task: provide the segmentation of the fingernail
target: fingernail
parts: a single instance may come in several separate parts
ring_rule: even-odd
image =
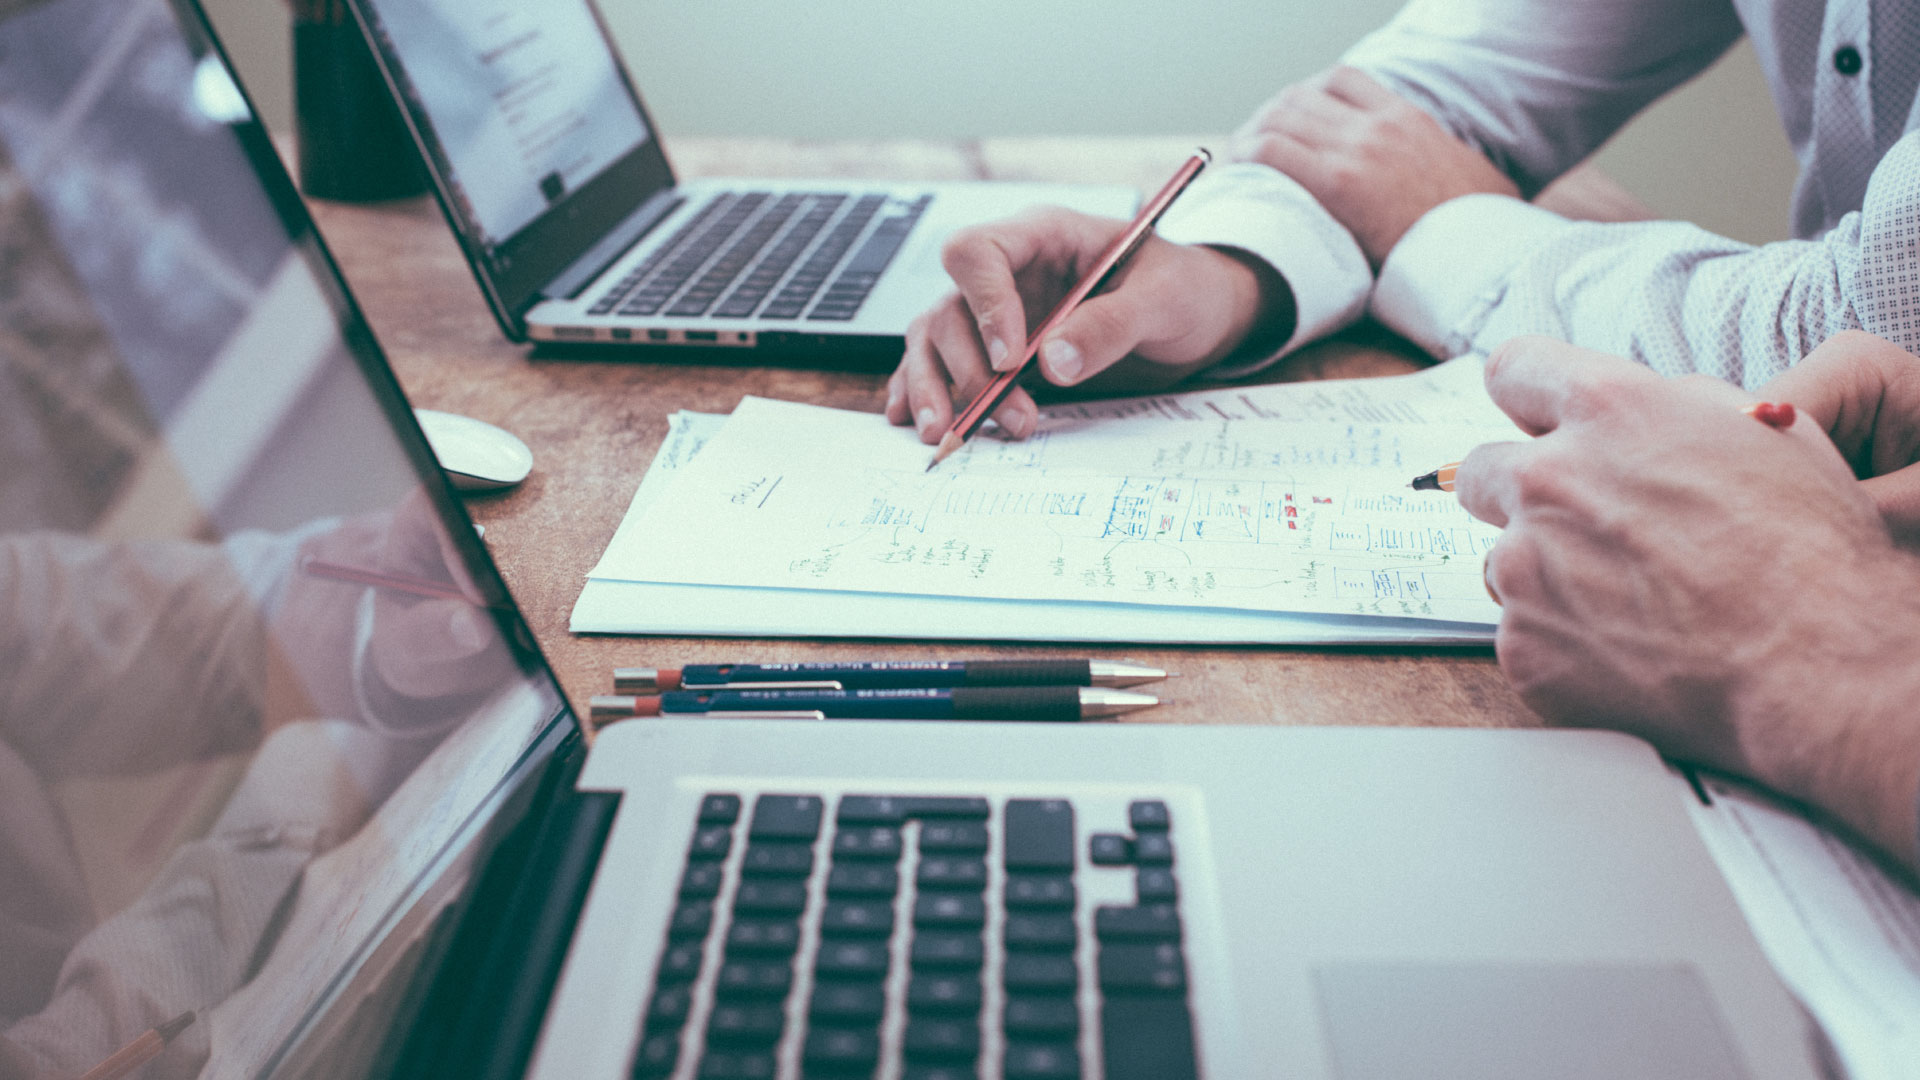
[[[931,430],[937,424],[937,413],[930,407],[923,407],[917,412],[915,421],[917,430],[923,434]]]
[[[1009,350],[1005,342],[997,338],[990,338],[987,347],[991,365],[997,370],[1003,369],[1009,356]]]
[[[1064,339],[1052,339],[1043,346],[1041,351],[1050,373],[1059,381],[1070,382],[1079,377],[1084,365],[1084,361],[1077,349]]]
[[[1009,435],[1016,439],[1023,439],[1031,435],[1034,425],[1033,418],[1022,412],[1015,412],[1007,417],[1003,425]]]
[[[885,409],[888,414],[892,414],[901,401],[901,393],[898,387],[890,385],[888,388]]]

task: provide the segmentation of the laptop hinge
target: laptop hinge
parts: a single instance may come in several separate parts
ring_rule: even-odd
[[[684,203],[685,199],[671,188],[657,192],[626,218],[613,227],[603,239],[555,276],[541,292],[546,299],[573,299],[665,218]]]
[[[454,921],[440,954],[418,974],[428,984],[414,1011],[394,1031],[397,1048],[376,1075],[414,1080],[516,1080],[529,1060],[619,800],[618,795],[577,792],[572,788],[586,756],[584,744],[573,734],[554,756],[523,807],[493,844],[465,902],[448,916]]]

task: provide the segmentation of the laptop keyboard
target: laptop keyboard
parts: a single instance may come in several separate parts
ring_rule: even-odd
[[[1197,1076],[1170,812],[1162,800],[1138,800],[1129,805],[1130,833],[1093,834],[1084,853],[1076,852],[1075,809],[1067,800],[960,797],[845,795],[834,805],[815,795],[758,795],[747,814],[738,795],[713,792],[701,803],[632,1070],[636,1080],[772,1080],[777,1076],[846,1080],[884,1075],[905,1080],[1054,1080],[1103,1075],[1109,1080],[1180,1080]],[[1092,907],[1090,920],[1078,918],[1077,872],[1088,865],[1131,868],[1136,902]],[[1093,987],[1082,988],[1083,925],[1091,924]],[[1082,1058],[1082,1024],[1092,1025],[1102,1073]]]
[[[796,193],[776,197],[767,192],[717,194],[591,305],[589,315],[745,318],[821,321],[850,321],[933,199],[925,194],[881,217],[890,199],[880,194]]]

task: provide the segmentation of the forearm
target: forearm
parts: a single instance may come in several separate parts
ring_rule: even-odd
[[[106,544],[72,535],[35,533],[10,536],[0,546],[0,663],[11,674],[0,688],[0,734],[45,777],[151,767],[249,743],[257,726],[264,662],[262,625],[247,588],[222,547],[193,543]]]
[[[1586,157],[1647,104],[1708,66],[1741,36],[1742,26],[1727,0],[1612,0],[1568,5],[1550,0],[1412,0],[1389,24],[1356,44],[1342,59],[1430,113],[1454,135],[1483,151],[1529,197]]]
[[[1920,873],[1920,660],[1920,606],[1899,595],[1849,596],[1822,597],[1831,626],[1826,632],[1804,636],[1831,650],[1800,665],[1781,664],[1759,674],[1733,700],[1747,765],[1757,779],[1834,817],[1913,872]],[[1908,582],[1920,582],[1920,560],[1905,556]],[[1879,593],[1887,579],[1877,574],[1860,591]],[[1867,649],[1851,650],[1838,643],[1869,641]]]

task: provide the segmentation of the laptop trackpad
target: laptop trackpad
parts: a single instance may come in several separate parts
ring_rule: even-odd
[[[1747,1075],[1729,1045],[1722,1019],[1697,971],[1689,966],[1616,966],[1353,964],[1319,968],[1314,975],[1337,1074],[1344,1080],[1435,1080],[1467,1076],[1480,1080],[1614,1080],[1743,1080]]]

